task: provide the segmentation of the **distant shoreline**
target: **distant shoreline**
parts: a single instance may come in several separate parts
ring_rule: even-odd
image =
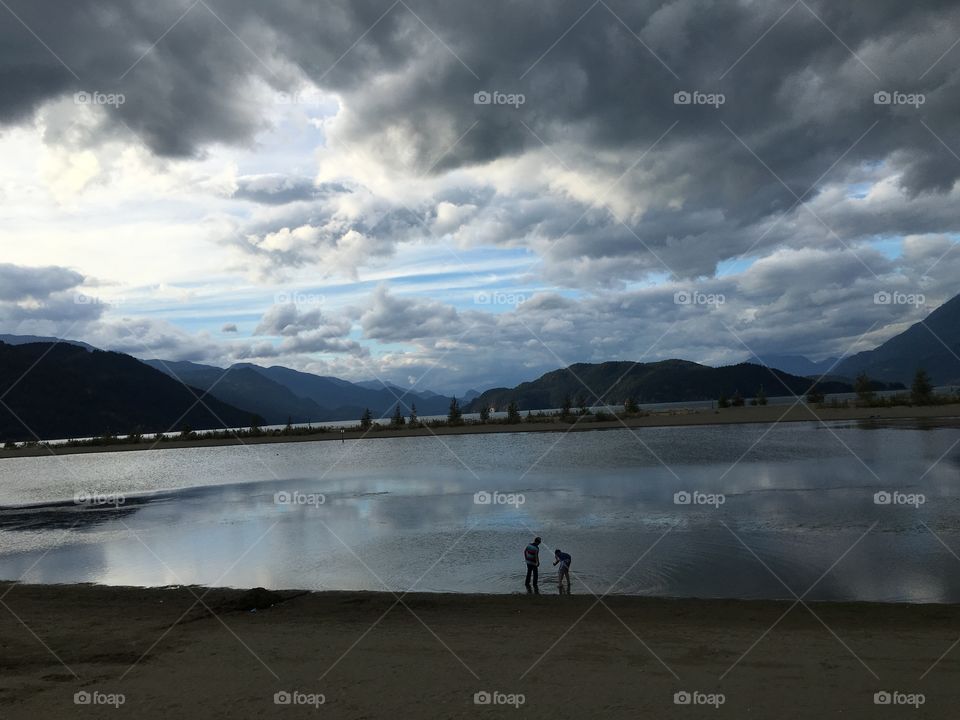
[[[327,432],[302,435],[274,435],[267,431],[264,435],[240,438],[216,438],[192,440],[170,439],[156,445],[150,440],[135,444],[118,444],[94,446],[59,446],[0,449],[0,459],[112,452],[135,452],[153,449],[176,449],[299,442],[325,442],[346,440],[501,433],[534,432],[579,432],[622,428],[639,429],[645,428],[737,424],[762,424],[778,422],[804,422],[858,420],[937,420],[960,417],[960,404],[921,406],[818,408],[802,403],[796,406],[778,405],[735,407],[720,409],[706,408],[657,412],[616,420],[596,421],[590,416],[583,420],[567,422],[539,420],[510,424],[494,421],[482,424],[470,423],[458,426],[408,428],[396,430],[384,427],[367,431],[348,430],[342,433],[334,429]]]

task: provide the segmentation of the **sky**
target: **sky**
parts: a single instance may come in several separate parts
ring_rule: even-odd
[[[446,392],[513,384],[574,362],[681,358],[717,366],[775,352],[820,359],[874,348],[959,292],[960,6],[950,2],[687,0],[636,1],[278,0],[95,1],[5,0],[0,13],[0,332],[66,337],[142,357],[226,365],[242,361]]]

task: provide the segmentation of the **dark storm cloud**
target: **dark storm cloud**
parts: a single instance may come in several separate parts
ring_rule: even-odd
[[[51,14],[43,4],[20,1],[9,6],[50,48],[50,52],[13,18],[3,24],[0,64],[9,98],[4,111],[17,118],[40,102],[66,90],[126,91],[129,99],[116,114],[144,135],[158,153],[191,153],[206,142],[240,142],[260,125],[258,108],[247,95],[251,76],[289,90],[298,67],[320,85],[344,94],[354,119],[348,135],[360,139],[402,127],[411,145],[402,151],[423,151],[422,164],[440,150],[431,136],[440,125],[464,132],[478,117],[482,122],[441,165],[488,160],[537,145],[517,117],[552,141],[562,132],[588,144],[617,149],[650,143],[677,119],[676,140],[694,139],[732,161],[742,150],[731,144],[712,109],[674,106],[673,93],[686,88],[726,93],[722,117],[736,132],[757,140],[756,150],[800,193],[877,118],[894,128],[909,125],[910,113],[872,105],[875,88],[926,91],[925,119],[949,119],[957,106],[956,58],[948,56],[921,81],[920,77],[955,38],[959,10],[950,2],[934,0],[914,4],[860,0],[843,4],[815,2],[795,5],[759,43],[739,59],[791,5],[684,0],[597,4],[571,29],[591,3],[411,2],[406,5],[373,0],[320,4],[290,1],[267,5],[250,1],[156,4],[143,2],[74,2]],[[943,186],[946,163],[935,162],[943,153],[915,127],[901,141],[928,151],[914,170],[916,188]],[[483,89],[525,93],[527,102],[512,116],[509,108],[473,105],[473,92]],[[889,133],[880,132],[866,146],[873,153],[897,149]],[[737,179],[726,191],[740,197],[751,192],[735,165],[726,174]],[[765,171],[753,167],[756,184],[769,184]],[[786,202],[773,194],[766,203]]]
[[[57,266],[33,267],[2,263],[0,267],[0,325],[6,333],[20,334],[57,335],[68,330],[75,331],[72,338],[102,317],[108,307],[92,297],[77,290],[84,281],[84,276],[72,270]]]
[[[781,246],[834,247],[880,232],[955,232],[960,224],[947,196],[959,175],[960,48],[946,53],[960,34],[960,8],[947,0],[763,3],[692,0],[598,3],[482,2],[356,0],[348,3],[217,1],[173,4],[81,0],[49,12],[44,4],[17,0],[9,6],[50,48],[46,48],[12,17],[0,27],[1,120],[19,123],[45,101],[81,91],[124,92],[125,103],[104,110],[101,135],[134,131],[157,155],[197,155],[213,143],[248,144],[267,121],[260,88],[289,91],[306,77],[343,100],[331,132],[339,142],[393,169],[432,174],[540,152],[553,171],[569,170],[598,192],[615,179],[618,186],[594,208],[561,183],[539,204],[518,197],[490,196],[468,228],[485,241],[527,246],[544,255],[547,278],[563,284],[608,284],[662,270],[679,277],[709,276],[720,262],[748,251],[761,255]],[[344,246],[344,267],[385,256],[415,228],[403,208],[375,208],[376,218],[345,219],[314,198],[300,177],[275,190],[241,187],[237,195],[261,203],[313,202],[301,222],[244,228],[234,243],[275,267],[330,261],[329,249]],[[919,213],[895,198],[891,215],[840,201],[813,218],[797,201],[822,202],[821,190],[864,173],[866,167],[893,178],[907,201],[921,200],[927,211]],[[675,92],[697,90],[726,96],[720,107],[674,104]],[[474,104],[474,92],[524,93],[520,107]],[[924,94],[923,105],[874,104],[877,91]],[[300,227],[299,237],[260,242],[266,235]],[[385,211],[397,221],[376,224]]]
[[[74,288],[83,283],[85,276],[66,268],[54,266],[44,267],[29,267],[0,262],[0,301],[17,301],[31,298],[39,300],[47,298],[53,293],[60,292]]]

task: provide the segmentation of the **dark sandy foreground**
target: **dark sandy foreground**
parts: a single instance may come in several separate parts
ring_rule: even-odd
[[[607,598],[599,605],[592,596],[494,596],[410,594],[400,606],[388,593],[318,593],[212,590],[198,606],[190,589],[142,589],[89,586],[16,586],[0,585],[0,718],[399,718],[610,718],[689,717],[740,718],[956,718],[960,712],[960,646],[921,678],[960,636],[960,606],[849,604],[811,604],[820,621],[800,604],[764,636],[791,603]],[[682,691],[705,693],[697,700],[725,700],[721,706],[674,704],[674,694]],[[325,700],[317,706],[275,704],[275,692],[297,692],[297,702]],[[875,705],[877,691],[903,692],[896,699],[923,705]],[[474,704],[476,692],[504,693],[496,699],[523,705]],[[78,691],[95,700],[123,705],[75,705]],[[745,656],[723,679],[719,678],[746,652]]]

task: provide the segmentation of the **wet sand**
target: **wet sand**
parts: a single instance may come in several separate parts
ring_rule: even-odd
[[[106,452],[132,452],[153,449],[166,449],[297,442],[314,442],[440,435],[455,435],[485,433],[544,432],[575,432],[624,428],[634,428],[787,422],[848,421],[890,421],[895,422],[916,421],[913,425],[960,427],[960,404],[916,407],[900,406],[888,408],[814,408],[802,404],[797,406],[779,405],[717,409],[697,409],[656,412],[636,417],[598,422],[589,417],[579,422],[534,422],[511,425],[494,422],[483,424],[466,424],[461,426],[396,430],[348,431],[342,434],[338,431],[299,436],[267,435],[252,437],[184,441],[171,439],[156,446],[152,440],[137,444],[124,444],[88,447],[37,447],[8,450],[0,448],[0,459],[7,457],[38,457],[52,454],[61,455]]]
[[[938,661],[960,635],[960,605],[809,604],[810,609],[790,602],[709,601],[607,597],[600,603],[590,594],[567,596],[409,594],[399,603],[392,593],[317,593],[190,589],[146,589],[93,586],[29,586],[0,583],[0,718],[120,717],[143,718],[580,718],[704,717],[727,718],[954,718],[960,696],[960,646]],[[920,708],[876,706],[875,692],[902,692],[900,700],[924,701]],[[674,704],[674,695],[699,692],[696,700],[724,701],[719,707]],[[299,693],[297,701],[325,701],[319,706],[274,704],[277,692]],[[501,693],[496,699],[523,705],[475,705],[475,693]],[[100,701],[124,702],[121,706],[73,704],[76,692]]]

